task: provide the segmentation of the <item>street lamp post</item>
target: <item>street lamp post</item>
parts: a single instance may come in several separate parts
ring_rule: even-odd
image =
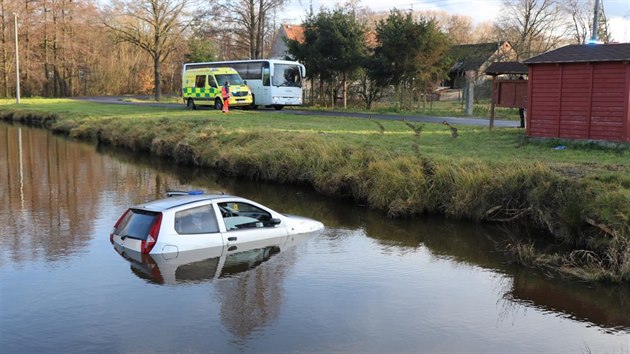
[[[15,12],[14,14],[14,18],[15,40],[15,47],[16,69],[16,103],[19,104],[20,102],[20,85],[19,64],[19,56],[18,35],[18,24],[17,20],[18,16]]]
[[[595,2],[594,9],[594,16],[593,21],[592,34],[590,42],[593,43],[597,43],[598,40],[599,24],[600,0],[596,0]]]

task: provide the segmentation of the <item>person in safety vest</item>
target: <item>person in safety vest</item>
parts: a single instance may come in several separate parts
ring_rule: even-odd
[[[222,88],[222,95],[223,101],[222,112],[226,114],[229,110],[229,100],[230,96],[229,85],[229,81],[226,81],[223,87]]]

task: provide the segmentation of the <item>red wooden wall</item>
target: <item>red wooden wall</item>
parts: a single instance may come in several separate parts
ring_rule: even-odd
[[[599,62],[590,63],[530,64],[529,70],[527,134],[531,136],[618,141],[630,141],[630,62]]]
[[[527,99],[527,80],[494,80],[493,85],[494,102],[498,107],[521,108],[525,108]]]

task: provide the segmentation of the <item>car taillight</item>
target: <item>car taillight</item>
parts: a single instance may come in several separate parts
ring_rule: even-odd
[[[162,219],[162,213],[158,213],[150,229],[146,239],[141,242],[141,252],[144,254],[149,254],[152,249],[157,241]]]
[[[121,222],[130,211],[130,209],[129,209],[124,213],[122,215],[117,221],[112,229],[110,233],[110,243],[113,243],[113,237],[114,233]]]

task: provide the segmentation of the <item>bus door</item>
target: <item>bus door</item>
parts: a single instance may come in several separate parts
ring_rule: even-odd
[[[261,101],[257,99],[257,101],[264,105],[269,105],[272,103],[271,86],[271,73],[269,63],[265,62],[263,65],[262,72],[263,92],[264,94]]]

